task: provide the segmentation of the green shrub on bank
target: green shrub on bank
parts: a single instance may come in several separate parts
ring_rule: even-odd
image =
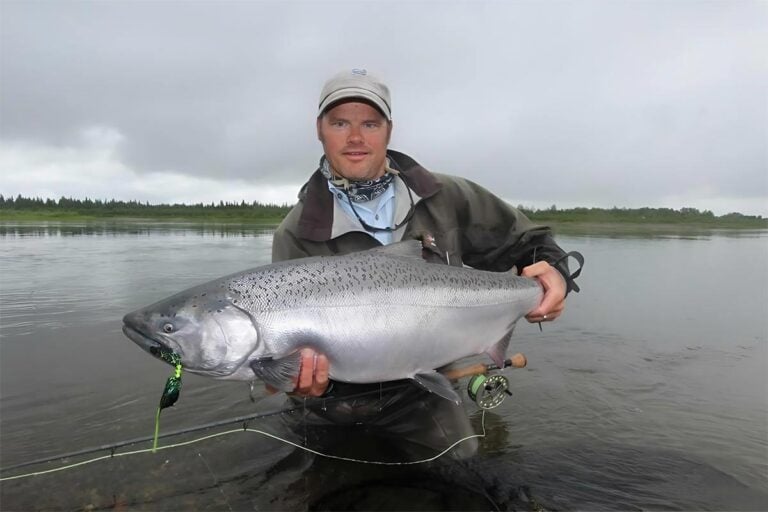
[[[86,199],[82,200],[62,197],[58,200],[21,197],[5,198],[0,194],[0,214],[1,218],[23,220],[52,219],[132,218],[149,219],[181,219],[198,220],[279,222],[290,211],[291,205],[264,204],[257,202],[226,203],[222,202],[206,204],[200,203],[192,205],[180,204],[161,204],[157,205],[135,201],[97,200]]]
[[[292,205],[264,204],[257,202],[194,204],[161,204],[157,205],[135,201],[100,200],[61,198],[57,200],[49,199],[17,197],[6,198],[0,195],[0,219],[13,220],[81,220],[107,218],[130,218],[163,220],[176,219],[206,221],[279,223],[291,209]],[[760,216],[749,216],[734,212],[717,217],[710,210],[700,211],[695,208],[683,208],[676,210],[669,208],[583,208],[559,209],[554,205],[549,208],[541,210],[517,206],[535,222],[559,224],[590,224],[677,225],[681,224],[715,228],[722,227],[768,229],[768,220]]]
[[[557,209],[554,205],[548,209],[542,210],[534,210],[519,206],[532,220],[543,223],[550,222],[559,224],[570,223],[584,223],[599,224],[603,223],[642,224],[692,224],[701,226],[720,227],[768,228],[768,219],[758,216],[750,216],[735,212],[716,217],[710,210],[700,211],[695,208],[686,207],[679,210],[668,208],[619,208],[615,207],[608,209],[579,207],[570,209]]]

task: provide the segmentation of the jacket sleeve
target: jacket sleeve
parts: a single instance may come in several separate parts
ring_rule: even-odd
[[[455,183],[458,196],[456,200],[461,206],[458,210],[458,222],[461,230],[462,256],[464,263],[475,268],[494,271],[506,271],[515,266],[519,270],[538,261],[546,261],[555,267],[564,276],[568,293],[573,289],[578,289],[570,276],[566,252],[555,242],[550,227],[535,224],[521,212],[482,187],[468,180],[458,178]]]
[[[300,241],[291,231],[288,226],[295,224],[294,219],[298,214],[295,206],[278,227],[273,235],[272,256],[272,263],[282,261],[310,256]]]

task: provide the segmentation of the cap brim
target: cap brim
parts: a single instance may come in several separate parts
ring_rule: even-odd
[[[379,96],[367,90],[358,88],[346,88],[335,91],[326,97],[320,105],[318,112],[318,117],[322,115],[327,108],[334,103],[346,99],[352,99],[357,98],[365,100],[373,104],[381,111],[388,120],[391,120],[391,113],[389,108],[385,101]]]

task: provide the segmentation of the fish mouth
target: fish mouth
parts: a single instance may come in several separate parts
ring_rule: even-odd
[[[138,330],[127,325],[123,325],[122,330],[126,336],[142,348],[154,356],[167,362],[167,360],[161,356],[164,354],[174,354],[174,351],[155,339],[148,337]]]

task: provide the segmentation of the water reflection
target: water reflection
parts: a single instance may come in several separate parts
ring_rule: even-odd
[[[712,238],[759,238],[768,237],[768,230],[762,229],[739,229],[717,228],[693,225],[675,224],[664,225],[660,224],[569,224],[562,223],[550,225],[556,235],[563,235],[581,238],[622,239],[653,239],[664,240],[669,239],[692,240],[708,240]]]
[[[135,221],[122,220],[76,221],[46,221],[26,222],[12,221],[0,222],[0,237],[9,237],[106,236],[141,235],[157,234],[162,235],[170,234],[196,236],[242,237],[260,235],[271,235],[276,226],[272,224],[232,223],[225,223],[215,222],[207,223],[180,221],[172,222],[139,220]]]
[[[101,236],[167,234],[198,236],[241,237],[260,235],[272,235],[277,224],[267,224],[224,222],[170,221],[108,219],[87,221],[0,221],[0,237],[51,236]],[[768,237],[768,230],[760,229],[738,229],[714,228],[676,224],[665,225],[653,224],[561,224],[552,224],[553,231],[558,235],[581,238],[636,239],[654,239],[707,240],[714,237],[741,238],[761,238]]]

